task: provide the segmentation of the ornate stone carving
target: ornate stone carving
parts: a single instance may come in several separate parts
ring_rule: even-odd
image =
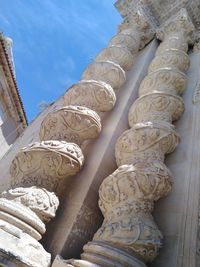
[[[146,123],[140,123],[136,124],[130,129],[126,131],[118,138],[115,149],[115,154],[118,167],[119,166],[125,164],[135,164],[139,162],[151,162],[155,160],[164,162],[164,155],[173,152],[179,142],[179,135],[175,132],[174,128],[171,124],[164,122],[161,124],[148,122]]]
[[[175,35],[178,33],[183,35],[186,42],[187,41],[189,43],[193,43],[193,37],[194,27],[191,21],[185,8],[182,8],[179,12],[168,20],[161,26],[157,32],[157,35],[158,39],[162,40],[162,41],[170,36]]]
[[[22,187],[20,188],[10,189],[1,193],[1,198],[4,198],[8,200],[22,205],[28,208],[34,212],[44,223],[48,223],[51,219],[55,217],[55,213],[59,205],[59,201],[57,197],[53,192],[49,192],[44,188],[38,188],[35,186],[31,186],[33,187],[27,188]]]
[[[129,123],[130,127],[132,127],[137,123],[142,122],[140,123],[147,122],[154,122],[152,121],[158,122],[162,122],[166,121],[166,122],[170,123],[173,121],[178,120],[184,110],[184,103],[181,97],[180,97],[162,92],[154,92],[143,96],[139,98],[135,101],[130,109],[129,114]]]
[[[154,31],[143,15],[137,10],[136,12],[131,12],[131,15],[125,18],[124,19],[123,23],[120,24],[119,28],[119,32],[124,31],[127,29],[131,29],[133,33],[137,31],[140,35],[140,45],[139,49],[142,49],[146,44],[150,42],[154,35]],[[134,37],[134,34],[133,35]]]
[[[124,46],[111,46],[107,48],[106,48],[99,53],[96,58],[96,61],[111,61],[115,63],[120,65],[122,69],[123,69],[126,71],[130,70],[133,64],[134,58],[130,51]]]
[[[99,189],[99,197],[100,195],[99,205],[105,219],[101,227],[94,236],[93,241],[106,243],[116,248],[119,248],[126,252],[139,255],[143,261],[148,262],[153,260],[157,256],[161,243],[162,235],[158,229],[150,213],[153,211],[153,202],[166,195],[171,191],[171,174],[164,164],[159,162],[153,162],[146,164],[145,162],[134,166],[132,165],[125,165],[121,166],[112,174],[105,179]],[[93,246],[91,242],[89,246]],[[83,259],[87,259],[87,255]]]
[[[162,67],[163,68],[175,68],[179,70],[184,72],[188,69],[189,65],[189,56],[184,52],[180,50],[176,49],[166,49],[168,50],[164,50],[162,54],[157,55],[152,61],[148,69],[149,73],[153,72]]]
[[[103,82],[92,80],[83,80],[79,82],[78,82],[68,89],[64,96],[64,101],[66,105],[74,105],[85,106],[97,112],[105,112],[111,110],[114,106],[116,101],[116,97],[114,92],[112,88],[109,84]]]
[[[156,51],[156,55],[159,55],[163,53],[163,51],[170,49],[176,49],[185,52],[187,52],[188,48],[188,44],[186,40],[185,42],[183,35],[181,34],[176,34],[172,36],[167,38],[165,41],[160,44]]]
[[[87,67],[82,76],[82,79],[85,80],[89,80],[93,79],[98,81],[102,81],[111,85],[113,89],[117,89],[119,88],[125,83],[126,77],[124,70],[117,64],[114,63],[110,61],[99,61],[91,64]]]
[[[40,131],[40,140],[58,140],[62,141],[73,142],[79,145],[81,145],[85,140],[95,138],[98,136],[101,130],[101,122],[98,114],[94,111],[88,108],[80,106],[66,106],[48,114],[44,119],[41,124]]]
[[[31,144],[24,148],[17,154],[12,163],[10,168],[10,172],[12,177],[11,183],[12,187],[21,186],[31,186],[35,185],[43,187],[50,191],[56,191],[60,180],[65,179],[70,176],[74,175],[79,172],[82,166],[84,158],[81,149],[75,144],[62,141],[55,141],[45,141],[38,143],[38,142]]]
[[[140,44],[140,36],[138,32],[136,32],[135,36],[130,32],[126,30],[119,33],[110,40],[109,46],[124,46],[134,54],[135,53],[139,50]]]
[[[187,77],[184,73],[179,71],[172,68],[161,68],[149,74],[144,79],[140,85],[139,90],[139,96],[140,96],[156,91],[160,91],[176,95],[181,95],[185,88],[187,83]]]
[[[58,199],[54,193],[49,193],[46,189],[34,187],[28,188],[17,188],[13,190],[11,189],[2,193],[0,199],[0,250],[2,255],[9,258],[9,263],[15,262],[15,266],[40,267],[49,267],[51,256],[46,252],[42,246],[37,240],[41,239],[41,234],[45,233],[45,226],[43,222],[47,222],[54,217],[59,204]]]

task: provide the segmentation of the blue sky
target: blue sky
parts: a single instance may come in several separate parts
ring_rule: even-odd
[[[0,31],[13,39],[13,50],[16,70],[17,82],[24,106],[29,122],[40,112],[38,105],[43,101],[50,103],[54,101],[65,92],[66,89],[73,83],[79,80],[84,69],[92,60],[99,51],[106,46],[109,40],[117,32],[117,25],[121,22],[121,17],[113,5],[116,0],[0,0],[1,11],[0,12]]]

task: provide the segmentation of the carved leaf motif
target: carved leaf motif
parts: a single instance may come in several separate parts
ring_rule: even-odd
[[[150,162],[156,160],[164,161],[164,155],[173,151],[179,142],[179,136],[174,130],[171,124],[165,123],[161,124],[153,123],[148,123],[141,123],[137,124],[133,127],[122,134],[117,141],[115,149],[115,154],[118,167],[119,166],[125,164],[133,164],[139,162],[145,161]]]
[[[101,130],[101,122],[99,117],[97,113],[90,109],[85,107],[77,106],[66,106],[48,114],[44,119],[41,124],[40,133],[40,140],[57,140],[78,143],[76,144],[81,145],[84,141],[89,139],[96,138],[99,134]]]
[[[155,91],[162,91],[168,93],[181,95],[184,90],[186,86],[187,82],[187,78],[185,74],[179,71],[175,70],[171,68],[160,68],[160,69],[149,74],[144,79],[140,85],[139,91],[139,95],[141,96]]]
[[[117,89],[121,87],[125,82],[126,78],[125,72],[124,71],[119,65],[109,61],[99,61],[91,64],[87,67],[82,76],[82,79],[85,80],[89,80],[94,79],[92,80],[102,81],[111,85],[113,89]]]
[[[189,57],[185,52],[175,49],[167,49],[169,50],[164,50],[162,54],[157,55],[153,60],[149,66],[148,70],[149,72],[150,73],[157,70],[157,69],[164,68],[175,68],[181,71],[185,71],[184,72],[188,69],[189,65]]]
[[[13,189],[10,189],[1,193],[1,197],[11,201],[22,205],[28,208],[37,214],[38,217],[45,223],[47,223],[51,218],[55,217],[55,213],[57,209],[59,204],[59,200],[58,199],[54,193],[50,192],[43,188],[38,188],[35,186],[27,188],[22,187]]]
[[[134,124],[141,122],[165,121],[170,123],[175,120],[179,119],[179,118],[184,110],[184,103],[181,97],[180,97],[162,92],[154,92],[149,94],[148,94],[141,97],[136,100],[131,107],[129,113],[129,123],[130,127],[134,126]]]
[[[97,112],[103,112],[111,110],[114,106],[116,101],[116,97],[114,92],[112,88],[109,84],[103,82],[92,80],[83,80],[80,82],[75,84],[71,87],[67,91],[64,96],[64,100],[66,105],[75,105],[84,106],[89,108]]]
[[[127,71],[131,68],[133,64],[134,58],[130,51],[124,46],[118,46],[114,45],[107,48],[106,48],[99,53],[96,58],[96,61],[111,61],[115,63],[120,65],[123,70]]]
[[[76,174],[78,172],[79,172],[83,164],[84,158],[81,150],[76,144],[58,141],[42,141],[44,142],[30,144],[30,145],[24,148],[17,154],[12,163],[10,169],[10,173],[12,177],[11,184],[13,186],[31,186],[35,185],[43,187],[50,191],[56,191],[60,180]]]

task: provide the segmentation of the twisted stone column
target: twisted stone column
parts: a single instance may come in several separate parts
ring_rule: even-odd
[[[84,252],[81,256],[82,260],[74,260],[66,261],[66,264],[77,266],[131,266],[135,267],[144,266],[147,262],[151,262],[158,254],[159,249],[162,245],[162,235],[157,226],[151,214],[153,210],[154,202],[160,198],[166,196],[171,191],[171,176],[170,172],[163,162],[166,154],[173,152],[179,142],[179,136],[171,123],[179,118],[184,109],[184,104],[182,99],[179,95],[184,91],[187,80],[185,73],[189,65],[189,58],[186,52],[191,39],[193,27],[185,10],[181,10],[176,16],[165,23],[158,33],[158,38],[163,41],[159,47],[155,57],[149,67],[148,74],[140,85],[139,92],[139,97],[133,104],[129,113],[129,124],[131,128],[123,133],[119,138],[116,144],[116,158],[118,169],[104,180],[99,190],[99,206],[104,216],[104,221],[101,227],[94,236],[93,240],[83,247]]]
[[[81,81],[71,87],[64,96],[65,106],[50,113],[45,117],[41,125],[40,132],[40,142],[30,144],[26,147],[21,149],[12,162],[10,169],[11,178],[11,189],[1,194],[0,203],[0,262],[7,264],[15,264],[16,266],[35,267],[46,267],[50,265],[50,254],[46,252],[38,242],[45,230],[45,224],[53,217],[58,206],[58,199],[52,191],[59,195],[60,191],[59,185],[69,177],[79,172],[83,164],[84,159],[81,148],[84,142],[97,137],[101,130],[101,119],[102,113],[111,110],[115,104],[116,98],[114,90],[120,88],[124,83],[126,78],[125,71],[131,68],[136,53],[152,38],[153,34],[149,32],[148,38],[141,42],[142,37],[139,30],[143,29],[149,31],[148,25],[140,20],[137,13],[135,17],[138,22],[138,26],[133,29],[123,30],[123,24],[120,33],[111,40],[109,47],[101,52],[97,57],[94,63],[88,66],[84,72]]]

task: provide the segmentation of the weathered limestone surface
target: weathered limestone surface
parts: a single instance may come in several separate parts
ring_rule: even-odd
[[[77,175],[73,183],[66,192],[66,197],[65,201],[61,202],[55,221],[49,224],[49,234],[47,228],[47,234],[44,242],[48,251],[52,252],[53,255],[60,254],[65,258],[79,257],[82,247],[87,241],[91,239],[94,234],[99,227],[102,221],[102,217],[98,208],[98,189],[102,181],[109,173],[113,172],[116,167],[114,156],[114,148],[117,138],[127,127],[128,123],[127,119],[128,111],[132,102],[136,99],[138,86],[146,74],[148,65],[154,55],[158,42],[154,41],[142,51],[140,53],[136,60],[137,68],[133,68],[130,72],[127,72],[127,83],[118,91],[117,104],[112,112],[105,119],[101,135],[95,142],[93,146],[89,146],[85,152],[86,157],[84,166],[80,174]],[[51,229],[55,229],[54,233]]]
[[[171,173],[163,163],[165,155],[174,151],[179,142],[179,137],[174,128],[172,121],[179,118],[184,109],[184,105],[180,98],[176,98],[180,105],[175,116],[174,97],[177,97],[177,85],[176,77],[171,77],[168,75],[167,79],[158,80],[158,87],[147,94],[140,93],[141,104],[134,103],[130,111],[129,122],[131,129],[124,132],[119,138],[116,144],[115,153],[118,169],[105,179],[101,185],[99,191],[99,206],[104,216],[104,220],[102,225],[94,236],[92,242],[87,243],[83,248],[83,252],[81,255],[82,263],[78,260],[69,260],[68,262],[73,266],[87,266],[88,263],[92,263],[102,266],[137,266],[136,261],[138,261],[138,266],[147,263],[151,262],[158,256],[158,252],[162,245],[163,237],[152,217],[154,202],[160,198],[169,194],[171,190]],[[191,43],[191,38],[194,28],[188,16],[186,10],[180,10],[178,14],[164,24],[160,29],[157,36],[162,40],[164,44],[153,60],[149,67],[149,74],[155,73],[155,81],[161,69],[168,71],[181,73],[189,68],[189,57],[182,50],[182,43]],[[181,47],[180,52],[174,49],[170,47],[170,38],[177,38],[178,47]],[[182,92],[185,88],[186,82],[178,84],[180,88],[178,92]],[[142,121],[137,121],[137,112],[144,115],[139,117]],[[156,99],[153,105],[145,104]],[[142,84],[143,89],[147,88],[147,84]],[[133,117],[137,109],[135,122]],[[159,87],[162,88],[160,92]],[[170,77],[170,83],[168,81]]]
[[[197,95],[199,90],[198,84],[200,75],[199,69],[200,63],[200,53],[190,51],[190,67],[187,73],[188,79],[188,83],[185,91],[183,97],[185,104],[185,111],[179,121],[175,123],[177,131],[179,132],[181,139],[180,144],[174,152],[166,158],[166,163],[172,172],[174,177],[173,182],[172,191],[167,198],[161,200],[156,204],[154,212],[154,217],[165,237],[163,250],[161,249],[160,254],[156,260],[149,266],[156,267],[166,267],[173,266],[184,267],[193,266],[191,267],[199,266],[199,244],[199,238],[197,232],[199,225],[199,210],[200,182],[199,176],[200,148],[199,136],[200,136],[199,122],[200,106],[198,101],[193,104],[194,95]]]

